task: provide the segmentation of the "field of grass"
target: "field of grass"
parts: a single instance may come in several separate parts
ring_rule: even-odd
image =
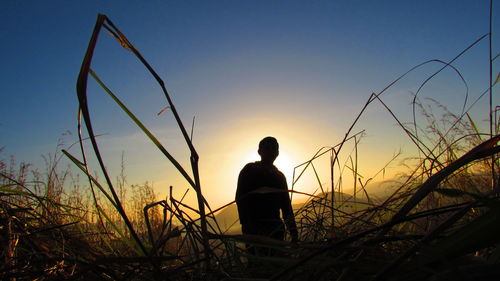
[[[444,69],[451,68],[461,77],[452,62],[490,34],[482,36],[449,62],[431,60],[415,66],[392,82],[383,90],[370,96],[343,139],[336,145],[322,149],[306,162],[296,167],[293,183],[306,171],[315,171],[315,160],[326,155],[330,157],[331,169],[345,171],[342,176],[354,178],[354,196],[341,193],[342,183],[332,183],[335,192],[318,182],[321,190],[295,209],[300,239],[297,243],[225,232],[228,225],[220,225],[216,216],[226,208],[234,208],[234,202],[215,210],[206,201],[201,190],[198,169],[198,155],[160,77],[120,31],[105,15],[99,15],[76,85],[80,105],[78,122],[81,156],[77,157],[58,147],[58,154],[46,156],[46,171],[38,171],[25,164],[0,160],[0,242],[2,246],[0,276],[4,280],[326,280],[500,280],[500,216],[499,183],[500,167],[497,155],[500,151],[497,119],[491,119],[491,132],[481,132],[468,113],[471,108],[464,108],[460,114],[447,112],[446,116],[436,116],[418,98],[419,92],[415,93],[414,112],[428,121],[422,128],[417,122],[403,125],[384,103],[383,93],[414,70],[426,64],[440,64],[442,68],[429,76],[422,86]],[[93,129],[87,101],[87,82],[89,74],[156,146],[186,180],[197,195],[198,206],[190,206],[171,192],[166,200],[159,201],[150,183],[128,186],[124,173],[114,181],[106,170]],[[103,28],[142,62],[161,87],[191,153],[189,173],[90,68],[93,53],[99,33]],[[357,171],[356,147],[361,134],[351,132],[359,118],[372,103],[381,104],[400,126],[401,130],[418,148],[419,155],[383,198],[371,198]],[[252,256],[245,251],[245,244],[274,248],[277,254],[273,256]],[[104,176],[100,179],[92,173],[87,160],[88,153],[93,153]],[[63,168],[59,163],[64,156],[75,165],[71,168]],[[479,98],[491,96],[494,83]],[[341,164],[338,157],[342,154],[352,161]],[[490,104],[491,116],[496,116],[494,106]],[[349,151],[344,148],[349,145],[355,149]],[[88,139],[83,139],[84,128]]]

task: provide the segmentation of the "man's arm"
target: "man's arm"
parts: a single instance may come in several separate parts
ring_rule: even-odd
[[[240,223],[241,224],[246,223],[249,210],[248,200],[245,200],[246,195],[247,195],[250,183],[249,184],[248,165],[241,170],[238,179],[236,194],[236,201]]]
[[[282,198],[281,208],[284,220],[287,228],[290,233],[293,242],[298,240],[298,233],[294,215],[292,206],[290,198],[288,194],[288,192],[284,192]],[[285,190],[288,190],[286,179],[283,174],[282,181],[283,181],[282,185],[283,185]]]

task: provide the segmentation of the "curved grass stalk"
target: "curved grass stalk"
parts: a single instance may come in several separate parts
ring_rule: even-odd
[[[447,62],[439,61],[445,65],[431,75],[420,85],[415,94],[412,103],[413,121],[415,125],[415,132],[417,135],[416,122],[415,103],[418,95],[423,87],[438,74],[448,67],[451,67],[459,76],[466,87],[466,91],[462,112],[463,115],[467,101],[468,97],[468,86],[465,80],[459,71],[455,67],[451,65],[454,61],[458,59],[470,49],[480,42],[490,34],[488,33],[482,36],[475,41],[463,50],[457,55],[453,59],[446,63]],[[490,87],[491,89],[491,84]]]
[[[131,51],[141,62],[153,76],[160,86],[179,127],[189,149],[191,153],[190,159],[193,177],[191,178],[170,154],[164,149],[160,149],[174,165],[179,172],[183,175],[191,186],[195,189],[198,199],[198,205],[201,221],[202,236],[206,237],[207,225],[205,214],[205,205],[210,209],[208,204],[202,194],[198,166],[198,161],[199,157],[171,99],[166,89],[165,84],[149,64],[132,44],[128,40],[122,32],[111,22],[107,16],[99,14],[82,64],[77,83],[77,92],[81,111],[93,149],[106,181],[118,211],[123,218],[131,234],[140,246],[144,253],[146,253],[144,246],[135,232],[117,196],[107,172],[96,141],[91,121],[87,99],[87,85],[88,75],[93,73],[90,67],[93,55],[97,42],[98,36],[102,28],[106,29],[110,35],[117,39],[121,46]],[[158,147],[159,142],[141,125],[136,118],[132,118]],[[207,238],[203,238],[203,243],[205,256],[210,258],[210,250]],[[130,111],[126,110],[122,103],[118,103],[127,113],[131,117]],[[112,92],[107,91],[109,95]]]
[[[147,252],[129,219],[124,209],[114,188],[106,168],[105,167],[96,139],[91,120],[89,110],[86,91],[87,87],[88,74],[92,58],[100,30],[106,19],[104,15],[99,15],[85,55],[77,81],[77,94],[82,117],[85,123],[89,137],[99,165],[104,175],[107,184],[112,196],[116,209],[124,221],[135,242],[141,250],[144,256]],[[80,147],[84,147],[82,143]]]
[[[155,145],[167,158],[188,182],[191,186],[195,187],[195,184],[191,178],[183,168],[177,161],[164,147],[154,135],[146,127],[128,108],[104,83],[102,81],[92,69],[89,69],[89,72],[96,81],[105,91],[119,106],[127,115],[131,119],[133,120],[136,125],[140,128]]]
[[[411,219],[416,219],[417,217],[406,216],[411,209],[432,190],[436,187],[439,182],[461,167],[473,161],[480,159],[485,158],[500,152],[500,146],[495,144],[500,140],[500,135],[498,135],[493,138],[486,141],[473,149],[451,164],[447,166],[447,168],[437,173],[423,184],[420,191],[415,194],[395,216],[385,224],[368,229],[344,239],[330,244],[304,257],[283,270],[274,275],[270,280],[279,280],[289,272],[315,257],[335,248],[352,243],[370,234],[378,232],[374,239],[375,240],[380,239],[394,226],[403,222],[409,221]],[[478,203],[473,202],[471,206]],[[467,208],[469,204],[464,207]]]
[[[124,47],[134,53],[134,54],[154,77],[160,86],[164,95],[167,100],[179,128],[191,153],[191,157],[190,158],[194,185],[192,185],[196,192],[198,201],[198,207],[200,212],[202,235],[206,237],[207,229],[207,223],[205,215],[205,204],[210,209],[209,205],[203,196],[201,190],[201,186],[198,163],[199,157],[193,144],[190,136],[187,132],[182,122],[174,104],[169,95],[164,82],[140,53],[128,40],[122,32],[104,15],[99,15],[99,17],[105,17],[105,22],[103,25],[120,43]],[[204,250],[206,258],[210,257],[210,251],[207,237],[203,239]],[[105,24],[109,24],[109,26]]]

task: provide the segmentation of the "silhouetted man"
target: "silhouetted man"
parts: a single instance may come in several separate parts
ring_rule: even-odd
[[[285,228],[283,222],[280,217],[280,209],[282,213],[284,221],[293,241],[296,241],[298,235],[291,203],[288,193],[288,190],[285,176],[272,164],[279,154],[279,146],[277,140],[273,137],[266,137],[260,141],[258,152],[261,157],[261,161],[249,163],[243,168],[239,175],[236,196],[236,201],[243,234],[262,235],[276,239],[283,240],[285,235]],[[251,248],[251,252],[255,253]]]

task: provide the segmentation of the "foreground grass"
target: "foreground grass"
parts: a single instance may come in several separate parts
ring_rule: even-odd
[[[95,279],[99,280],[144,279],[167,280],[241,280],[267,279],[274,280],[420,280],[446,280],[459,277],[463,280],[496,280],[499,275],[500,250],[497,246],[500,241],[500,202],[497,196],[498,188],[491,190],[491,176],[477,173],[477,169],[489,169],[488,159],[500,149],[496,144],[500,138],[499,136],[484,142],[430,176],[424,182],[404,185],[384,201],[364,209],[345,213],[342,208],[330,209],[331,197],[318,195],[310,199],[297,213],[301,242],[294,244],[257,237],[238,235],[225,235],[218,231],[215,221],[209,220],[210,257],[203,257],[199,219],[189,217],[186,212],[187,205],[176,199],[156,202],[147,185],[133,195],[136,199],[124,209],[131,215],[131,221],[147,252],[142,253],[118,215],[113,215],[113,206],[92,203],[91,196],[72,195],[54,192],[62,182],[27,181],[22,174],[9,174],[3,162],[0,201],[1,237],[3,264],[0,268],[0,276],[5,280]],[[244,243],[274,248],[279,254],[271,257],[249,256],[244,249]],[[61,178],[61,171],[52,168],[54,178]],[[332,221],[332,211],[338,215]],[[23,167],[20,172],[27,173]]]
[[[498,144],[500,136],[495,133],[482,134],[464,109],[460,115],[447,114],[445,120],[450,125],[444,130],[435,124],[437,117],[416,99],[413,104],[428,121],[428,126],[421,128],[415,123],[405,126],[382,101],[382,94],[411,71],[427,63],[440,63],[444,69],[452,65],[435,59],[418,65],[391,83],[381,92],[372,94],[340,143],[326,150],[332,154],[330,167],[351,172],[355,183],[360,179],[357,169],[356,158],[348,164],[339,164],[338,157],[351,140],[357,146],[358,138],[351,131],[364,110],[374,102],[380,102],[418,149],[419,154],[409,172],[403,175],[391,195],[381,201],[371,200],[361,181],[358,191],[365,193],[367,199],[362,208],[351,198],[335,198],[335,187],[313,195],[297,212],[300,242],[295,244],[247,235],[226,235],[218,224],[215,214],[202,195],[197,163],[198,156],[167,92],[163,82],[142,56],[106,16],[100,14],[78,78],[78,95],[80,103],[79,128],[85,126],[92,147],[88,150],[80,132],[81,157],[76,157],[66,151],[62,152],[86,178],[86,184],[80,185],[71,172],[58,166],[61,155],[50,156],[46,172],[37,173],[24,164],[19,167],[0,161],[0,234],[3,263],[0,267],[0,278],[7,280],[56,280],[60,279],[131,280],[437,280],[497,280],[500,276],[500,220]],[[107,172],[94,135],[86,95],[86,85],[89,74],[167,158],[197,193],[198,205],[194,207],[171,195],[159,202],[149,184],[130,186],[133,196],[127,199],[124,175],[113,182]],[[97,43],[97,36],[103,27],[137,57],[156,79],[163,91],[191,153],[191,176],[155,137],[90,68],[93,50]],[[244,250],[245,244],[273,248],[278,253],[273,256],[251,256]],[[99,181],[91,172],[85,156],[89,150],[95,154],[104,179]],[[300,168],[314,170],[314,160],[324,153],[320,151]],[[483,36],[466,48],[464,52],[487,37]],[[347,211],[344,205],[356,205]],[[76,186],[70,192],[68,185]]]

